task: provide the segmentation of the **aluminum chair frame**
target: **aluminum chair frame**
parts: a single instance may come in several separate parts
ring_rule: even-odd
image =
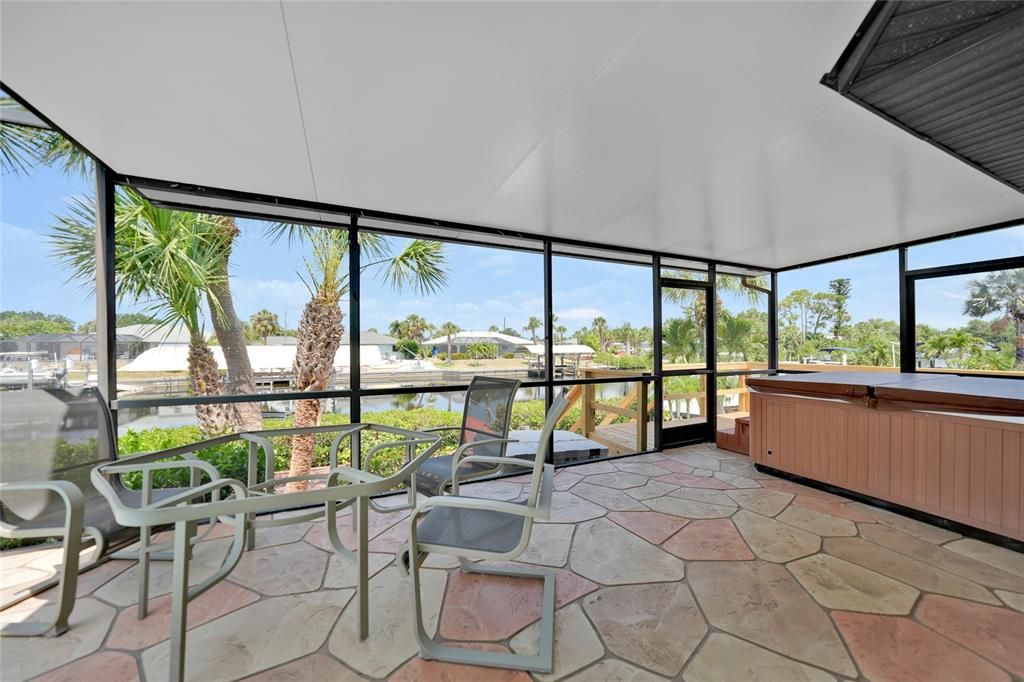
[[[314,434],[327,430],[339,432],[339,439],[366,431],[390,433],[404,439],[378,445],[367,457],[386,449],[405,447],[408,463],[392,476],[382,477],[350,467],[338,466],[325,475],[320,474],[276,479],[267,486],[299,480],[323,480],[327,486],[317,490],[272,494],[255,494],[239,480],[222,478],[211,464],[192,458],[169,462],[151,460],[185,453],[182,448],[148,454],[141,458],[130,457],[95,467],[91,473],[92,483],[109,503],[118,524],[141,528],[174,525],[173,554],[169,679],[179,681],[185,679],[187,607],[189,603],[229,574],[241,558],[254,530],[250,520],[254,515],[322,504],[330,540],[336,552],[345,559],[356,562],[359,577],[357,595],[359,637],[364,640],[368,634],[368,498],[395,488],[409,478],[417,468],[440,447],[440,437],[419,432],[370,424],[352,424],[343,426],[282,429],[261,433],[280,436]],[[197,524],[201,519],[227,519],[235,528],[232,544],[220,568],[207,579],[194,586],[188,584],[190,553]],[[149,501],[153,471],[187,467],[195,480],[204,473],[211,482],[196,486],[178,495],[154,502]],[[112,478],[133,471],[143,473],[143,497],[139,507],[127,506],[110,483]],[[358,513],[358,547],[354,552],[343,545],[337,531],[337,511],[353,503]],[[191,451],[209,447],[210,440],[185,446]],[[211,440],[240,439],[243,433]],[[231,492],[225,499],[220,498],[225,488]]]
[[[465,664],[543,672],[551,672],[553,663],[555,583],[554,570],[513,566],[494,566],[477,564],[470,560],[512,560],[521,554],[529,543],[534,519],[549,519],[553,488],[554,466],[545,462],[555,426],[570,404],[563,393],[554,402],[548,413],[541,434],[540,445],[533,461],[471,455],[461,460],[453,460],[452,495],[429,497],[418,505],[409,522],[409,542],[407,550],[400,556],[399,567],[411,575],[414,627],[422,658]],[[544,579],[542,599],[538,654],[531,655],[484,651],[438,644],[423,628],[421,584],[419,572],[426,557],[432,552],[458,557],[462,571],[492,575]],[[440,508],[488,511],[525,518],[519,543],[510,551],[498,552],[418,541],[417,533],[420,517]],[[457,468],[472,460],[532,469],[528,498],[526,504],[460,496]]]

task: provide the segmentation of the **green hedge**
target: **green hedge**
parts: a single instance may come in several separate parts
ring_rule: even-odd
[[[155,428],[138,431],[130,429],[118,439],[121,456],[164,449],[202,440],[197,427],[185,426],[172,428]],[[461,424],[461,414],[432,408],[416,408],[409,410],[391,410],[366,414],[366,421],[383,425],[413,430],[439,426],[457,426]],[[213,465],[223,477],[247,481],[247,442],[236,441],[199,451],[197,456]],[[545,414],[544,401],[537,400],[514,403],[511,429],[541,430]],[[370,471],[381,476],[390,475],[404,464],[404,448],[397,447],[378,452],[371,461]],[[275,454],[275,471],[288,471],[290,456],[290,437],[272,438]],[[156,472],[153,483],[158,487],[188,485],[188,472],[183,470]],[[326,466],[334,434],[326,433],[316,436],[313,466]],[[378,444],[401,439],[397,436],[370,432],[363,435],[362,448],[364,454]],[[580,408],[577,404],[559,422],[559,429],[567,429],[580,417]],[[349,424],[349,415],[325,414],[320,422],[324,425]],[[293,426],[293,417],[265,421],[264,429],[286,428]],[[350,440],[345,438],[338,454],[339,465],[350,464]],[[457,443],[457,431],[443,433],[445,450],[451,451]],[[128,487],[140,487],[141,474],[130,474],[124,478]],[[264,468],[263,457],[261,452],[258,461],[259,475],[262,480]]]

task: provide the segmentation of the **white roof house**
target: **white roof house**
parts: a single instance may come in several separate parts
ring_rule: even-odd
[[[451,337],[451,347],[453,353],[466,351],[470,345],[477,343],[484,343],[496,345],[499,354],[522,352],[524,348],[532,343],[530,340],[497,332],[483,331],[461,331]],[[426,341],[419,345],[446,351],[449,344],[448,337],[442,336]]]
[[[145,343],[167,345],[188,345],[190,338],[189,332],[183,325],[179,325],[171,327],[154,324],[134,324],[116,328],[116,334],[121,335],[133,335]]]

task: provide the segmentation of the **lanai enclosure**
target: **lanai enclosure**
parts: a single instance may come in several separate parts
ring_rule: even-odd
[[[55,130],[90,156],[95,178],[95,365],[73,385],[96,384],[123,432],[135,419],[187,415],[195,404],[252,404],[266,416],[291,414],[295,401],[313,397],[354,424],[387,409],[443,405],[456,414],[475,375],[521,378],[517,410],[566,392],[572,405],[555,432],[554,465],[618,462],[562,481],[620,471],[660,501],[671,483],[696,507],[741,505],[734,484],[710,465],[719,456],[758,480],[810,491],[823,515],[857,499],[864,510],[888,509],[893,524],[982,538],[1005,572],[1024,577],[1019,552],[1024,535],[1024,286],[1024,6],[1018,2],[652,2],[648,3],[40,2],[4,1],[0,69],[3,90],[21,105],[0,110],[5,122]],[[114,203],[130,191],[163,208],[234,218],[244,236],[261,224],[301,224],[347,248],[341,304],[346,354],[330,384],[305,392],[288,376],[245,391],[202,396],[134,387],[118,356]],[[493,326],[421,333],[419,357],[361,358],[384,288],[369,266],[374,239],[438,242],[502,273],[537,324],[502,330],[506,303],[494,302]],[[824,328],[815,353],[784,352],[783,283],[817,265],[840,271],[857,258],[888,253],[896,265],[874,294],[899,309],[892,340],[858,366],[859,348]],[[989,352],[1008,359],[989,366],[930,350],[922,331],[928,285],[1016,276],[1018,289],[985,314],[1002,316]],[[748,300],[767,329],[758,351],[727,335],[730,300]],[[603,629],[608,657],[591,679],[612,679],[623,660],[672,677],[683,669],[644,664]],[[596,319],[625,296],[646,337],[605,333]],[[1003,584],[1001,598],[981,599],[1021,633],[1022,590]],[[587,503],[619,515],[667,510],[638,493],[619,506],[592,492]],[[656,480],[659,458],[694,444],[702,455],[672,472],[688,482]],[[628,272],[644,293],[601,288],[603,273]],[[461,290],[448,288],[436,320],[456,318]],[[752,524],[734,521],[761,563],[785,562],[759,552]],[[578,266],[592,272],[579,301],[566,293]],[[928,262],[914,253],[953,238],[944,261]],[[884,678],[865,658],[842,630],[862,676]],[[1015,655],[979,655],[1020,676],[1020,648]],[[580,483],[622,497],[626,481]],[[585,565],[586,548],[577,529],[570,564]],[[957,243],[1000,244],[962,258]],[[581,311],[588,315],[582,330],[560,328]],[[395,669],[353,666],[362,674],[380,678]],[[799,652],[739,636],[804,662]],[[527,449],[532,424],[512,424]],[[889,662],[898,667],[914,656],[898,647]],[[810,664],[856,678],[858,668]],[[971,651],[1010,646],[994,636]],[[876,517],[864,511],[844,517],[863,525]],[[960,310],[968,296],[957,290],[947,304]],[[712,627],[737,634],[707,609]],[[472,355],[481,344],[496,346],[491,357]],[[503,278],[476,280],[494,291]]]

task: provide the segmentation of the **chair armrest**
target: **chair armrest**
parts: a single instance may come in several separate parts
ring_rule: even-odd
[[[423,441],[409,440],[400,440],[381,443],[375,446],[367,453],[365,457],[361,457],[360,466],[364,472],[369,470],[367,468],[375,455],[379,452],[399,447],[406,447],[406,461],[408,462],[411,458],[410,446],[420,445]]]
[[[428,498],[418,505],[413,515],[414,523],[415,518],[437,507],[457,508],[492,511],[531,518],[536,516],[536,510],[527,506],[510,502],[495,500],[449,495],[445,496],[437,496]]]
[[[161,500],[140,509],[159,509],[176,505],[182,502],[189,502],[195,497],[227,487],[231,487],[240,500],[247,497],[247,490],[244,484],[235,479],[217,479],[206,484],[188,489],[178,494]]]
[[[77,520],[77,525],[80,529],[84,521],[84,513],[85,499],[80,487],[68,481],[58,480],[43,481],[0,482],[0,501],[2,501],[5,493],[42,490],[52,492],[58,495],[64,504],[67,512],[65,524],[65,528],[71,528]],[[25,535],[31,531],[0,521],[0,529],[3,535],[11,534],[15,537],[38,537],[38,535]],[[50,533],[53,529],[38,529]]]
[[[432,433],[444,431],[462,430],[463,427],[459,426],[442,426],[440,427],[434,427],[423,429],[418,430],[425,433]]]
[[[336,485],[338,478],[355,484],[377,482],[383,479],[377,475],[350,467],[340,466],[331,470],[328,477],[327,486]]]
[[[207,474],[213,480],[220,479],[220,474],[214,466],[202,460],[194,459],[189,459],[181,461],[135,461],[131,457],[114,462],[101,465],[95,468],[103,475],[112,474],[119,474],[136,471],[148,474],[154,471],[186,468],[200,471]]]

